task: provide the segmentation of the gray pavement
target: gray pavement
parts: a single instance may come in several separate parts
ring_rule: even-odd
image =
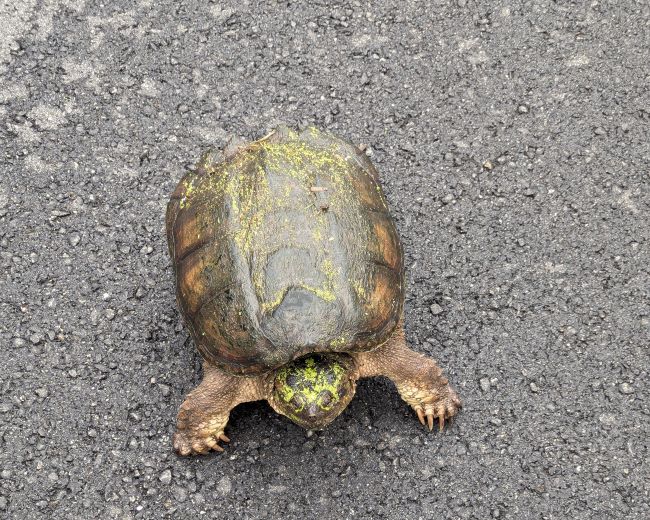
[[[650,4],[645,1],[554,2],[542,1],[151,1],[24,0],[0,4],[0,517],[13,519],[70,518],[137,518],[644,519],[649,516],[650,225]],[[366,145],[380,173],[407,252],[406,330],[413,347],[437,358],[466,404],[454,425],[442,434],[426,432],[386,379],[363,380],[349,409],[326,430],[309,435],[259,402],[236,408],[227,431],[232,440],[225,453],[190,459],[175,456],[170,441],[178,405],[200,378],[200,361],[178,315],[164,233],[165,201],[184,172],[209,145],[222,146],[230,133],[257,138],[280,121],[294,126],[314,124]]]

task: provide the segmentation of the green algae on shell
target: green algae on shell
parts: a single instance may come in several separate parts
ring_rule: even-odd
[[[327,425],[345,409],[355,393],[354,361],[348,354],[313,354],[298,359],[278,369],[273,380],[273,397],[269,400],[275,410],[290,418],[295,424],[310,429],[320,429]]]
[[[311,351],[367,349],[386,338],[396,325],[403,301],[402,248],[371,162],[352,145],[314,127],[300,133],[284,128],[246,145],[230,148],[224,153],[208,152],[182,180],[170,204],[167,219],[171,250],[182,255],[176,256],[180,303],[185,317],[199,337],[201,353],[216,364],[236,372],[267,370]],[[192,262],[192,268],[180,266]]]

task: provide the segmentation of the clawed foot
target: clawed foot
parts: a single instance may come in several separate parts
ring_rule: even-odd
[[[429,389],[420,387],[405,385],[400,385],[399,390],[403,398],[415,411],[421,424],[432,430],[434,423],[434,418],[437,418],[440,431],[444,430],[445,420],[450,420],[458,411],[462,407],[462,403],[453,389],[447,384],[441,389]]]
[[[191,425],[183,417],[183,410],[180,411],[177,426],[177,430],[173,437],[173,445],[178,454],[182,456],[197,454],[204,454],[212,450],[223,452],[224,448],[219,443],[220,441],[227,443],[231,440],[224,434],[224,428],[227,422],[227,417],[225,421],[212,419],[204,423],[200,423],[196,425]]]

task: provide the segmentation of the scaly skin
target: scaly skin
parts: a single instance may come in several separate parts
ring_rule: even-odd
[[[286,406],[282,407],[275,401],[274,383],[275,372],[257,376],[233,376],[205,362],[204,367],[204,378],[201,384],[188,395],[178,414],[177,430],[173,441],[175,450],[181,455],[204,454],[211,450],[224,451],[218,441],[229,442],[224,432],[231,409],[243,402],[262,400],[267,400],[276,411],[282,413]],[[415,411],[421,423],[431,430],[436,417],[441,431],[445,422],[456,414],[462,405],[460,400],[435,362],[431,359],[410,349],[406,343],[402,324],[385,344],[372,351],[352,354],[354,366],[350,368],[352,380],[365,377],[386,376],[394,382],[401,396]],[[337,416],[342,410],[336,408],[332,410]]]
[[[264,399],[269,394],[267,377],[259,376],[248,377],[230,375],[204,361],[204,378],[200,385],[188,394],[178,413],[177,424],[177,430],[173,438],[174,449],[181,455],[204,454],[211,450],[223,451],[223,447],[218,442],[230,442],[224,431],[229,418],[230,411],[240,403]]]
[[[462,404],[456,393],[451,387],[434,360],[410,349],[405,340],[403,328],[401,324],[393,335],[385,344],[372,351],[360,353],[355,356],[359,369],[359,377],[386,376],[394,382],[402,399],[408,403],[415,411],[421,423],[428,426],[430,431],[433,427],[434,418],[438,419],[440,431],[444,428],[445,421],[456,415]]]

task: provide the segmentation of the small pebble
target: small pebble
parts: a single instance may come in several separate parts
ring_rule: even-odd
[[[220,494],[225,495],[229,494],[232,490],[232,484],[230,478],[227,476],[223,476],[219,481],[217,484],[217,490]]]
[[[160,474],[159,479],[163,484],[168,484],[171,482],[172,476],[171,470],[167,469]]]
[[[616,422],[616,417],[614,414],[610,413],[604,413],[599,416],[599,421],[603,424],[610,426],[614,425]]]
[[[490,386],[490,382],[488,378],[481,378],[479,382],[480,383],[480,387],[483,392],[485,392],[489,391],[491,384]]]
[[[536,383],[532,382],[531,384],[530,382],[530,388],[532,392],[537,393],[539,390],[538,384],[537,386]]]
[[[81,239],[80,235],[76,233],[74,233],[70,235],[68,239],[69,242],[73,247],[78,245]]]
[[[628,383],[622,383],[619,387],[619,391],[623,394],[628,395],[634,393],[634,388]]]
[[[179,486],[174,486],[172,489],[172,494],[177,501],[180,502],[184,502],[187,498],[187,491],[183,488]]]
[[[430,312],[434,315],[440,315],[443,311],[443,309],[439,304],[435,303],[430,306]]]
[[[493,163],[489,160],[486,160],[482,165],[484,169],[488,170],[492,170],[494,167]]]
[[[529,108],[525,105],[521,104],[523,105],[519,105],[517,109],[517,112],[521,114],[524,114],[529,112]]]
[[[48,390],[45,388],[39,388],[35,390],[35,392],[39,397],[43,398],[47,397],[48,393]]]

